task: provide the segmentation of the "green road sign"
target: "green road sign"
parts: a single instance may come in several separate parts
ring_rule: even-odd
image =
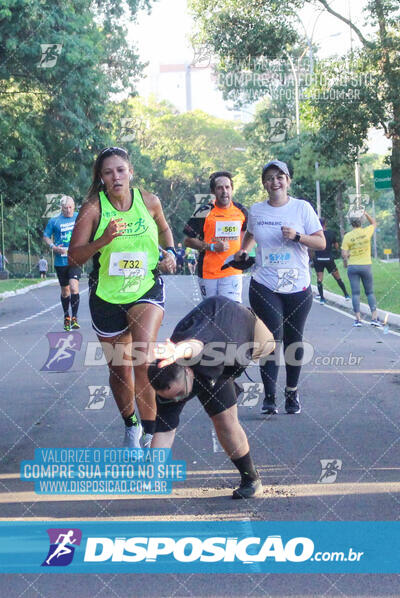
[[[392,188],[392,183],[391,181],[392,173],[391,169],[383,169],[379,170],[373,170],[374,181],[374,185],[375,189],[388,189]]]

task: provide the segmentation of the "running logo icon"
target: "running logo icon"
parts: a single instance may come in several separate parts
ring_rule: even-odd
[[[269,132],[269,141],[275,143],[281,142],[285,141],[290,127],[291,123],[290,119],[286,118],[269,118],[269,125],[270,123]]]
[[[130,142],[134,141],[135,137],[136,128],[137,128],[134,118],[121,118],[121,135],[120,140],[123,142]]]
[[[298,270],[294,268],[281,268],[277,270],[278,280],[277,285],[275,291],[278,291],[282,293],[290,293],[294,287],[295,283],[298,278]]]
[[[93,386],[88,386],[89,394],[89,400],[84,410],[90,409],[91,410],[99,410],[103,408],[105,404],[106,399],[111,396],[111,391],[109,386]]]
[[[318,483],[327,484],[334,483],[336,480],[338,472],[342,470],[342,460],[336,459],[320,459],[321,467],[321,473],[320,477],[317,482]]]
[[[252,408],[256,406],[259,401],[264,388],[262,383],[243,382],[243,396],[240,401],[239,406]]]
[[[46,335],[49,342],[49,354],[45,363],[41,369],[41,371],[64,372],[70,369],[73,364],[75,356],[75,352],[80,350],[82,345],[82,337],[80,333],[76,332],[53,332]]]
[[[72,562],[74,555],[75,547],[80,545],[82,537],[82,531],[79,529],[67,529],[48,529],[47,532],[49,537],[50,545],[48,553],[44,561],[41,566],[67,566]]]
[[[40,61],[37,65],[38,68],[51,68],[55,66],[62,49],[62,44],[41,44],[41,49],[42,55]]]

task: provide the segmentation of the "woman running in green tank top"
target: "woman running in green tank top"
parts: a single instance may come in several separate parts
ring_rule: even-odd
[[[124,445],[130,448],[150,446],[156,414],[155,394],[147,379],[147,367],[153,358],[149,351],[156,340],[164,312],[164,284],[158,272],[173,273],[176,268],[175,252],[172,233],[165,219],[159,199],[151,193],[130,187],[133,171],[128,154],[123,148],[112,147],[101,150],[94,164],[92,183],[76,222],[69,247],[69,263],[80,266],[93,257],[93,270],[89,279],[90,293],[89,303],[93,327],[103,347],[110,373],[110,384],[116,403],[125,422],[125,434]],[[135,413],[135,396],[141,420],[140,425]],[[159,244],[162,248],[163,259],[159,262]]]

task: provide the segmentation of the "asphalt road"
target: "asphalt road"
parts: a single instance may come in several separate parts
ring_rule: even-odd
[[[309,345],[310,361],[303,368],[300,387],[303,412],[295,416],[285,415],[283,406],[284,370],[279,377],[279,414],[271,417],[261,416],[262,392],[243,375],[241,379],[250,391],[239,400],[239,416],[248,435],[253,455],[263,480],[265,490],[263,498],[251,501],[232,501],[230,496],[239,479],[237,473],[215,439],[210,422],[196,398],[186,405],[174,447],[174,458],[187,460],[187,480],[174,485],[172,496],[151,496],[51,496],[34,494],[33,483],[19,480],[20,461],[33,459],[35,447],[113,447],[122,445],[123,427],[113,399],[104,391],[100,409],[89,408],[94,387],[108,387],[107,367],[101,363],[95,349],[96,338],[90,324],[86,284],[83,280],[80,314],[82,344],[70,368],[64,372],[42,371],[50,350],[47,334],[63,331],[58,286],[45,287],[0,302],[0,411],[0,521],[87,520],[256,521],[344,521],[395,520],[399,518],[399,454],[400,334],[375,329],[366,324],[361,328],[352,328],[352,318],[336,309],[314,303],[306,328],[305,339]],[[3,575],[1,582],[0,596],[78,597],[98,596],[397,596],[398,575],[229,575],[229,589],[224,575],[102,575]],[[179,319],[200,301],[196,280],[188,276],[166,276],[167,294],[166,312],[159,339],[167,338]],[[320,483],[323,459],[337,462],[338,469],[335,483]],[[247,371],[256,384],[260,381],[258,367],[250,366]]]

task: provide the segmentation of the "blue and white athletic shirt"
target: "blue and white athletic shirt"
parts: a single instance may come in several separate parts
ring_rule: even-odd
[[[293,293],[305,290],[310,285],[309,260],[308,250],[305,245],[283,238],[281,227],[286,226],[293,228],[297,233],[310,235],[322,229],[320,222],[313,208],[307,201],[289,197],[289,202],[282,206],[274,207],[266,201],[252,205],[250,209],[247,229],[254,237],[257,244],[256,255],[256,270],[252,277],[257,281],[273,291],[280,293]]]
[[[71,239],[72,233],[78,214],[79,213],[75,211],[72,217],[65,217],[61,214],[55,217],[51,218],[48,222],[44,232],[44,235],[49,238],[53,238],[54,245],[68,248]],[[54,263],[55,266],[68,266],[68,255],[60,255],[56,253]]]

